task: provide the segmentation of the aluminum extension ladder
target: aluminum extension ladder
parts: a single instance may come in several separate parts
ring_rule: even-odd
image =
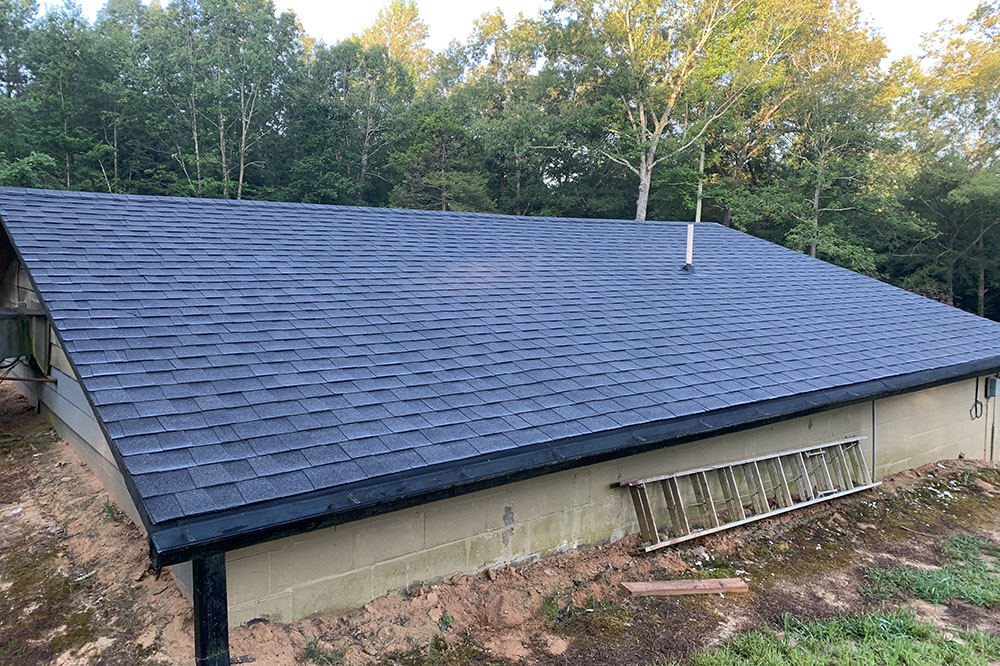
[[[864,436],[775,454],[674,473],[622,482],[614,485],[629,489],[635,508],[643,543],[642,550],[647,552],[747,523],[878,486],[881,482],[872,481],[861,445]],[[648,488],[657,484],[662,488],[663,502],[656,502],[659,514],[666,516],[667,533],[659,532]]]

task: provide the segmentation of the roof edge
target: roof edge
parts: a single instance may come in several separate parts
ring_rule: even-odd
[[[408,208],[315,203],[248,198],[236,199],[216,197],[193,197],[159,194],[131,194],[43,188],[29,188],[10,186],[0,186],[0,194],[55,196],[80,199],[107,199],[135,203],[147,201],[176,204],[192,203],[239,207],[270,205],[292,208],[346,210],[360,210],[414,214],[424,217],[450,216],[473,217],[488,219],[502,218],[514,221],[558,221],[641,224],[639,220],[624,218],[539,216],[450,210],[446,211]],[[640,221],[643,225],[654,224],[686,225],[694,222],[681,220],[662,220],[654,219]],[[722,226],[717,220],[704,220],[698,224],[711,224]]]
[[[149,533],[150,559],[155,567],[182,563],[195,557],[222,552],[395,511],[564,470],[769,424],[785,419],[1000,372],[1000,355],[982,360],[721,409],[715,411],[576,437],[439,465],[428,469],[411,470],[335,488],[155,525]]]
[[[124,461],[99,412],[89,390],[81,378],[81,374],[71,354],[67,353],[65,356],[75,379],[86,399],[101,432],[107,441],[118,472],[142,523],[142,528],[148,536],[152,534],[154,525],[148,513],[131,475],[125,466]],[[61,348],[65,350],[67,347],[61,331],[54,319],[44,296],[14,239],[13,235],[0,213],[0,233],[7,241],[13,251],[13,257],[23,268],[29,280],[31,288],[39,302],[49,325]]]

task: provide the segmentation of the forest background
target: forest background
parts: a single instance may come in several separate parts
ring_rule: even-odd
[[[260,199],[552,216],[716,221],[997,320],[1000,312],[1000,0],[986,0],[964,22],[943,24],[925,39],[921,54],[889,61],[884,41],[851,0],[556,0],[532,17],[484,13],[469,36],[436,52],[426,47],[428,28],[412,0],[392,0],[367,30],[333,45],[316,41],[292,12],[278,13],[270,0],[172,0],[168,3],[110,0],[91,22],[73,3],[42,10],[33,0],[0,0],[0,185],[131,193]]]

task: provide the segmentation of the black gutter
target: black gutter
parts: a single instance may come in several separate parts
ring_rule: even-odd
[[[159,567],[357,520],[555,472],[759,426],[794,417],[1000,372],[1000,355],[981,360],[836,388],[825,389],[694,415],[561,440],[395,474],[335,488],[155,525],[150,532],[150,556],[154,566]]]

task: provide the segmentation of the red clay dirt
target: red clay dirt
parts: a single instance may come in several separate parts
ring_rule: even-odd
[[[949,534],[968,533],[1000,536],[1000,491],[994,465],[961,460],[932,465],[893,477],[878,490],[709,537],[700,542],[637,557],[635,536],[614,544],[563,554],[514,568],[463,576],[375,600],[354,612],[287,623],[260,621],[231,631],[232,656],[269,666],[303,664],[307,643],[345,666],[503,663],[600,664],[609,666],[682,660],[696,650],[744,630],[779,620],[785,611],[817,618],[867,608],[871,604],[857,592],[863,567],[886,562],[940,563],[936,544]],[[190,607],[174,586],[168,573],[149,570],[145,537],[123,514],[114,511],[97,481],[67,444],[61,442],[17,393],[0,382],[0,664],[187,666],[192,659]],[[751,587],[746,595],[628,599],[619,583],[684,577],[743,577]],[[948,608],[949,620],[977,626],[997,620],[980,609]],[[426,655],[443,646],[456,646],[446,659]]]

